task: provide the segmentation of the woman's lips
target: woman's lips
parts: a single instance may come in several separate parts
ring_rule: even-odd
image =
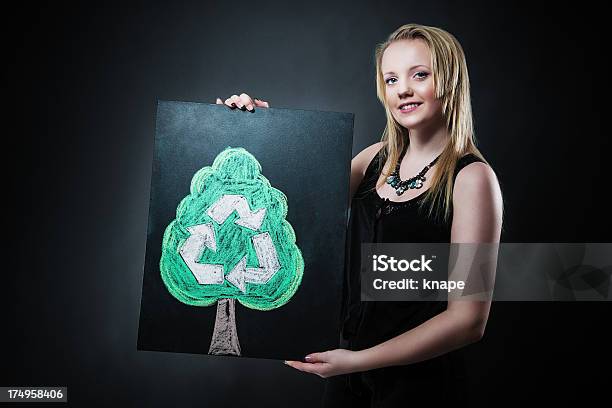
[[[414,106],[406,110],[399,109],[400,112],[404,114],[407,114],[412,112],[419,108],[422,104],[418,104],[417,106]]]

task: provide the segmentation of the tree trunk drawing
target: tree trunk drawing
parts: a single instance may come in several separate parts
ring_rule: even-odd
[[[215,325],[209,350],[209,354],[220,355],[230,355],[241,356],[241,351],[240,344],[238,338],[236,326],[235,311],[235,298],[218,299]]]

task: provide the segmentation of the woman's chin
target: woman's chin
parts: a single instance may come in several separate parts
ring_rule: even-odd
[[[408,129],[412,129],[419,128],[422,123],[422,121],[418,120],[407,120],[405,119],[398,122],[404,127]]]

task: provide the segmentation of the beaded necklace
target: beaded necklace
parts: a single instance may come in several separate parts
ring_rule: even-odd
[[[390,185],[396,189],[396,194],[399,196],[403,194],[407,189],[420,189],[426,179],[425,175],[430,168],[436,163],[440,155],[437,156],[432,162],[427,165],[415,176],[409,179],[405,180],[401,180],[400,175],[400,170],[401,162],[407,150],[406,148],[398,160],[395,170],[387,178],[386,183]]]

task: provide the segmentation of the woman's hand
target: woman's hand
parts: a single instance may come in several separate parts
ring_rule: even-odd
[[[237,108],[244,110],[248,110],[253,113],[255,107],[269,108],[269,103],[265,101],[261,100],[257,98],[252,99],[250,96],[244,93],[239,94],[241,95],[233,95],[224,101],[217,97],[216,104],[224,104],[232,109]]]
[[[358,371],[362,371],[359,364],[359,357],[360,355],[358,351],[352,351],[344,349],[336,349],[329,351],[309,354],[305,357],[306,363],[298,361],[285,361],[286,364],[298,370],[315,374],[323,378],[326,378],[337,375],[346,374]]]

